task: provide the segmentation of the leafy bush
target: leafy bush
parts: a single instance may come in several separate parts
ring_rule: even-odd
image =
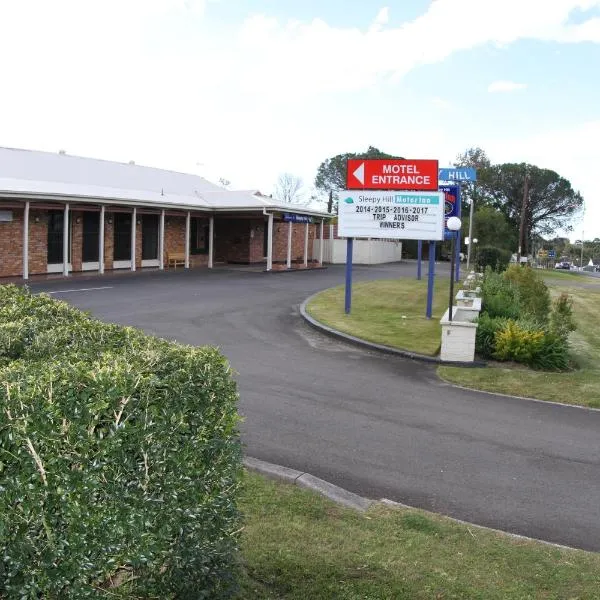
[[[476,332],[476,352],[480,357],[489,359],[493,358],[496,347],[495,338],[497,332],[505,328],[508,320],[502,317],[491,317],[486,313],[481,313],[478,320],[478,326]]]
[[[531,364],[535,356],[539,353],[544,335],[544,331],[538,330],[531,331],[525,328],[515,321],[509,320],[504,328],[497,332],[495,338],[495,349],[494,356],[500,360],[512,360],[526,364]]]
[[[550,330],[566,340],[570,332],[574,331],[576,329],[576,325],[573,314],[573,302],[571,297],[565,293],[561,293],[559,297],[554,301],[550,317]]]
[[[476,262],[479,269],[484,270],[489,267],[494,270],[503,271],[509,265],[512,254],[510,251],[504,249],[491,246],[483,246],[477,249],[477,257]]]
[[[185,347],[147,336],[133,329],[103,324],[62,303],[9,286],[0,287],[0,469],[1,476],[0,513],[0,597],[8,599],[59,598],[63,599],[108,598],[226,598],[232,587],[239,518],[235,503],[240,464],[236,387],[226,360],[216,349]]]
[[[509,281],[504,278],[502,274],[494,271],[489,266],[486,270],[482,286],[482,306],[484,311],[491,317],[502,317],[512,319],[518,319],[520,315],[520,305],[518,288]]]
[[[526,266],[510,265],[504,274],[504,278],[512,283],[518,288],[519,294],[519,303],[521,313],[533,317],[541,323],[547,323],[550,311],[550,296],[548,288],[541,278],[532,268]]]
[[[518,322],[509,320],[503,329],[498,330],[495,335],[495,350],[493,356],[500,360],[512,360],[538,369],[549,370],[564,370],[568,368],[569,358],[569,347],[566,339],[551,331],[547,331],[542,329],[532,321],[523,320]]]

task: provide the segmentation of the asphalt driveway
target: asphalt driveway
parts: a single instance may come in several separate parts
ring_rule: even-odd
[[[140,274],[31,284],[33,291],[49,291],[105,320],[140,327],[148,332],[189,344],[217,344],[229,358],[238,375],[243,442],[249,456],[305,471],[370,498],[387,498],[499,529],[592,550],[600,551],[600,412],[466,391],[441,383],[432,366],[365,351],[325,337],[303,324],[297,306],[313,292],[343,283],[343,267],[332,267],[324,271],[272,274],[219,270]],[[414,264],[356,268],[356,280],[413,276]]]

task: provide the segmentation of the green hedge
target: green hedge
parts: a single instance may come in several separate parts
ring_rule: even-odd
[[[185,347],[147,336],[135,329],[103,324],[60,302],[7,285],[0,287],[0,494],[0,540],[3,558],[0,564],[0,597],[14,599],[136,598],[225,598],[233,590],[239,517],[235,502],[241,465],[236,389],[228,363],[216,349]]]
[[[488,267],[492,268],[493,270],[502,271],[508,266],[512,256],[511,252],[504,249],[491,246],[483,246],[477,249],[477,253],[476,264],[480,270],[484,270]]]

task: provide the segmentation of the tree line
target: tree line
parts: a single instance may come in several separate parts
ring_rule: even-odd
[[[523,257],[542,246],[547,237],[558,231],[568,232],[573,230],[573,222],[581,215],[584,203],[582,195],[574,189],[568,180],[552,170],[525,163],[512,163],[492,164],[484,150],[478,147],[467,150],[456,158],[455,167],[475,167],[479,176],[476,184],[465,182],[461,184],[463,232],[468,231],[469,203],[474,200],[473,237],[478,239],[479,243],[515,252],[520,246]],[[339,154],[323,161],[318,169],[314,184],[325,199],[328,212],[333,213],[337,211],[338,194],[346,188],[346,160],[353,158],[363,159],[402,158],[402,156],[389,154],[371,146],[365,152]]]

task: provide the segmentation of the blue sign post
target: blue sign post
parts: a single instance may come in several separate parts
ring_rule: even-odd
[[[421,281],[422,277],[422,240],[418,240],[417,255],[417,280]]]
[[[429,241],[429,261],[428,280],[427,299],[426,312],[426,316],[429,320],[432,316],[433,304],[433,294],[435,271],[435,265],[436,241]]]
[[[350,314],[351,310],[352,288],[352,271],[353,249],[353,238],[348,238],[347,241],[346,266],[345,298],[345,314]]]

